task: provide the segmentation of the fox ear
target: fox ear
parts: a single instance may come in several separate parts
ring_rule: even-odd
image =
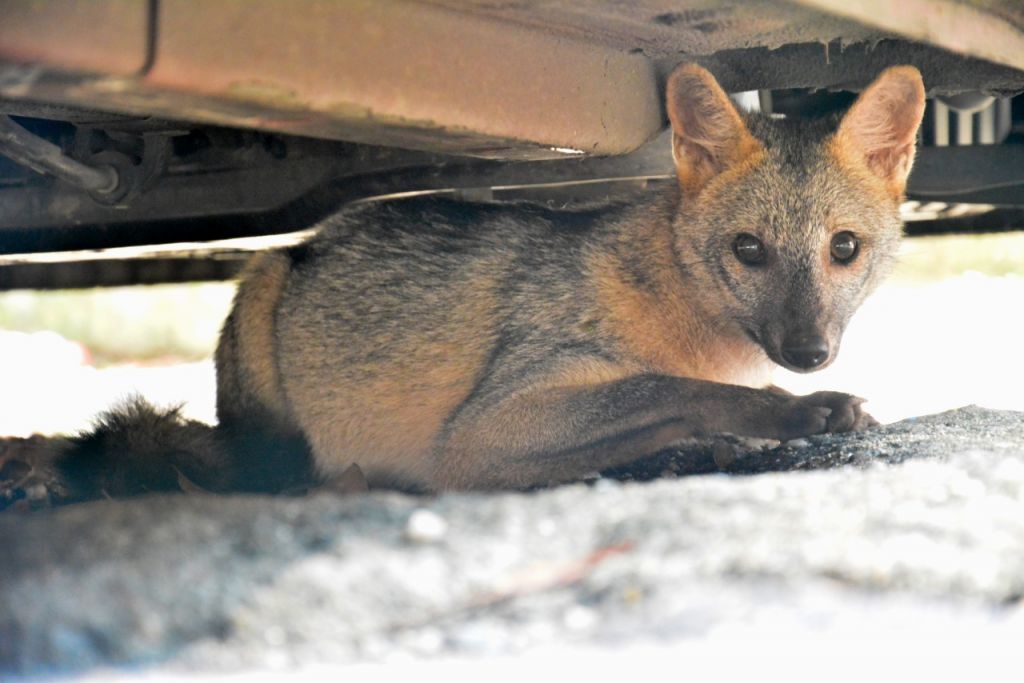
[[[885,70],[858,98],[842,120],[837,135],[837,140],[845,152],[852,151],[865,161],[870,169],[885,182],[891,194],[902,197],[914,159],[916,134],[925,109],[925,92],[922,78],[918,70],[912,66],[896,66]]]
[[[667,112],[672,126],[673,154],[678,177],[685,194],[696,195],[716,176],[731,166],[763,148],[748,131],[735,107],[710,72],[695,64],[685,64],[676,68],[669,78],[666,87]]]

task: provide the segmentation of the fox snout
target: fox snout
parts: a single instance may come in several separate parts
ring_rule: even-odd
[[[757,330],[752,326],[743,325],[742,327],[750,341],[761,347],[767,356],[775,363],[795,372],[804,373],[815,371],[826,367],[834,358],[838,343],[832,343],[826,335],[814,330],[787,331],[769,324]]]
[[[800,327],[787,329],[779,325],[769,325],[763,327],[758,335],[750,334],[751,339],[758,343],[773,362],[794,372],[805,373],[816,371],[828,366],[834,358],[839,345],[839,339],[817,328]]]
[[[830,345],[825,337],[815,332],[802,332],[794,334],[787,335],[782,342],[780,354],[785,366],[799,372],[807,372],[817,369],[830,360],[831,352]]]

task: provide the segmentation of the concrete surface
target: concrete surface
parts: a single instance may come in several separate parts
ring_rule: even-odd
[[[721,473],[625,483],[608,479],[533,493],[418,498],[387,494],[342,498],[324,494],[305,498],[166,496],[74,506],[46,513],[0,515],[0,672],[25,674],[88,673],[95,679],[175,680],[182,673],[305,671],[313,678],[345,670],[373,680],[385,675],[445,674],[452,680],[498,670],[521,677],[572,664],[575,671],[634,672],[685,662],[697,679],[760,674],[773,661],[793,680],[816,680],[820,665],[862,675],[874,655],[891,658],[887,672],[984,673],[991,679],[1020,674],[1015,658],[1024,632],[1024,413],[967,408],[854,434],[745,451],[751,444],[699,445],[654,459],[618,476],[645,476],[718,469],[763,474],[727,476]]]

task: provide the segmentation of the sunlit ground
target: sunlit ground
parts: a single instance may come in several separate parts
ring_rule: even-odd
[[[778,371],[777,383],[799,394],[823,388],[848,391],[868,398],[871,412],[884,422],[970,404],[1024,411],[1024,232],[998,235],[918,238],[906,242],[900,269],[861,310],[848,329],[838,361],[820,373],[801,375]],[[187,416],[214,421],[214,373],[210,357],[222,319],[229,308],[233,287],[227,283],[52,293],[13,292],[0,295],[0,419],[0,435],[24,436],[34,433],[67,433],[86,428],[96,412],[135,391],[162,405],[184,403]],[[125,363],[127,357],[145,358],[139,362]]]
[[[807,376],[779,370],[775,382],[797,394],[823,389],[838,389],[868,398],[868,410],[883,423],[971,404],[994,408],[1024,410],[1024,232],[1003,235],[930,237],[905,240],[898,271],[864,305],[848,326],[839,356],[829,368]]]

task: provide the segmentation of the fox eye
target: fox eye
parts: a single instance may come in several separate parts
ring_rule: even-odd
[[[857,256],[859,249],[859,241],[853,234],[847,231],[843,231],[833,236],[830,247],[830,251],[833,261],[842,264],[850,263]]]
[[[762,241],[755,236],[748,233],[741,233],[735,239],[733,246],[734,253],[738,260],[744,264],[754,266],[763,264],[766,260],[766,250]]]

